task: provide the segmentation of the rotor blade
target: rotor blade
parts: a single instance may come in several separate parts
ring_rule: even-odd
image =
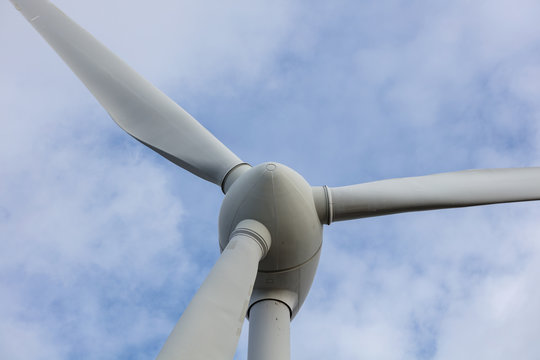
[[[319,206],[328,209],[328,222],[416,211],[430,210],[522,201],[540,200],[540,167],[524,168],[470,170],[437,174],[425,176],[392,179],[342,187],[328,188],[329,207]]]
[[[253,220],[244,220],[238,224],[221,256],[188,306],[168,338],[156,360],[188,359],[193,360],[224,359],[233,359],[240,334],[247,310],[257,272],[259,260],[266,254],[270,245],[270,234],[264,225]]]
[[[198,176],[221,186],[227,173],[234,167],[243,162],[206,129],[179,106],[137,73],[99,42],[95,38],[69,18],[49,1],[41,0],[10,0],[81,80],[118,125],[130,135],[176,164]]]

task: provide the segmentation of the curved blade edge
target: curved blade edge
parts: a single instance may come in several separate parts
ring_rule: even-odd
[[[167,96],[138,74],[85,30],[74,22],[50,2],[43,0],[10,0],[57,53],[84,84],[120,127],[138,140],[185,169],[204,179],[221,186],[228,171],[242,162],[239,158],[217,139],[210,132]]]
[[[469,170],[414,177],[391,179],[361,184],[323,189],[314,187],[314,194],[321,218],[328,222],[339,221],[408,212],[453,208],[502,203],[540,200],[540,166],[529,168],[517,168]]]

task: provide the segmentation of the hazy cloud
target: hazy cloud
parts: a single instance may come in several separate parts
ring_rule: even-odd
[[[223,3],[216,0],[148,3],[120,1],[81,3],[59,0],[56,4],[194,115],[241,158],[253,164],[269,160],[280,161],[296,169],[312,184],[343,185],[378,179],[474,168],[540,165],[540,37],[536,20],[540,7],[536,1],[445,2],[269,1]],[[222,196],[219,189],[172,165],[124,134],[8,1],[0,4],[1,82],[0,197],[0,359],[153,359],[176,321],[217,257],[217,217]],[[292,325],[292,358],[461,359],[496,358],[538,359],[540,350],[537,340],[540,296],[534,281],[540,277],[539,203],[528,203],[399,215],[335,224],[325,229],[323,252],[312,292]],[[246,325],[236,358],[246,359]]]

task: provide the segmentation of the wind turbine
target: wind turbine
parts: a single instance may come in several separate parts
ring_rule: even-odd
[[[397,213],[518,201],[540,200],[540,168],[473,170],[411,178],[394,179],[336,188],[309,185],[298,173],[279,163],[266,163],[252,167],[241,160],[180,107],[142,78],[50,3],[42,0],[12,1],[15,5],[72,69],[119,125],[132,136],[176,164],[198,176],[219,186],[225,194],[219,220],[220,244],[222,255],[173,330],[157,359],[229,359],[233,357],[244,317],[248,314],[250,322],[249,359],[289,359],[289,324],[305,300],[314,276],[320,254],[323,225],[339,221]]]

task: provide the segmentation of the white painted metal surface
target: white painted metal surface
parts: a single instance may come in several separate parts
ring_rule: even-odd
[[[274,300],[265,300],[256,303],[250,308],[249,317],[249,332],[248,355],[248,360],[290,360],[290,310],[284,303]]]
[[[194,360],[223,359],[232,359],[234,355],[247,311],[259,260],[266,255],[271,243],[270,234],[262,224],[252,220],[244,220],[236,227],[226,248],[184,312],[168,338],[157,358],[159,360],[187,359]]]
[[[231,230],[244,218],[252,218],[266,225],[272,236],[273,244],[266,258],[261,261],[255,287],[256,291],[278,290],[280,294],[293,294],[277,298],[290,306],[294,317],[306,298],[314,278],[322,244],[322,226],[314,204],[311,186],[298,173],[284,165],[275,162],[260,164],[245,172],[227,191],[220,213],[219,221],[220,247],[225,248]]]
[[[522,201],[540,200],[540,167],[524,168],[494,169],[470,170],[437,174],[424,176],[392,179],[341,187],[329,188],[331,216],[332,221],[346,220],[405,212],[430,210]]]

